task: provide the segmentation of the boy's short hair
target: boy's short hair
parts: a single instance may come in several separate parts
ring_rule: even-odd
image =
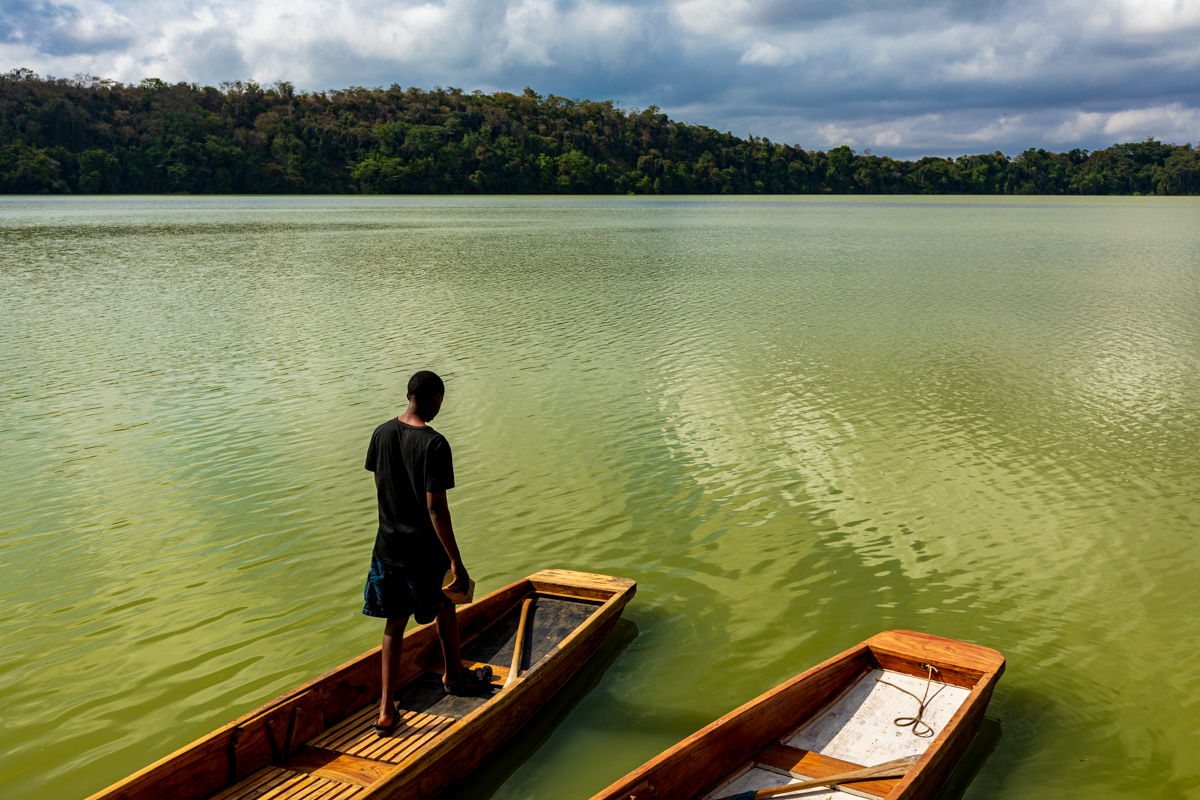
[[[445,392],[444,382],[435,372],[424,370],[415,373],[410,379],[407,386],[407,396],[411,399],[415,399],[419,403],[423,403]]]

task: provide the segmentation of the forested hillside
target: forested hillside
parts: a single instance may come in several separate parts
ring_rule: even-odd
[[[623,110],[614,104],[525,93],[466,93],[459,89],[354,88],[318,93],[297,93],[290,84],[224,83],[221,88],[148,80],[131,87],[89,76],[45,80],[24,69],[0,76],[0,193],[676,193],[1087,194],[1191,194],[1200,192],[1200,150],[1150,141],[1115,145],[1104,150],[1055,153],[1033,148],[1012,158],[999,153],[900,161],[837,147],[824,153],[753,137],[744,139],[706,127],[672,121],[657,108]]]

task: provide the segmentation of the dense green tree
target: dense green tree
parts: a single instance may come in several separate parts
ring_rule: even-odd
[[[353,88],[319,93],[297,92],[292,84],[225,83],[220,88],[148,79],[133,87],[81,74],[73,79],[42,79],[26,69],[0,76],[0,192],[17,193],[602,193],[679,194],[683,193],[1058,194],[1192,194],[1200,192],[1200,151],[1147,139],[1099,150],[1055,153],[1033,148],[1012,158],[999,153],[899,161],[838,146],[825,153],[672,121],[656,107],[623,110],[612,103],[541,95],[528,88],[521,94],[464,92],[460,89]]]
[[[17,140],[5,145],[0,151],[0,187],[5,191],[15,193],[46,193],[66,190],[66,185],[60,178],[60,162],[51,158],[46,149],[38,149],[21,140]]]

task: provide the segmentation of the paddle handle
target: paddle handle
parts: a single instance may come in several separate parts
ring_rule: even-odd
[[[758,790],[743,792],[719,800],[756,800],[806,789],[837,784],[845,782],[882,778],[903,777],[916,761],[916,757],[906,757],[870,767],[817,779]]]
[[[519,675],[523,652],[523,646],[531,610],[534,602],[534,597],[530,596],[525,599],[522,605],[512,660],[508,677],[504,685],[505,689],[514,682]]]

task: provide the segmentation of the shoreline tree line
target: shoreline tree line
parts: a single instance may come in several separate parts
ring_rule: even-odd
[[[1014,157],[996,153],[904,161],[838,147],[822,152],[670,120],[659,108],[624,109],[609,101],[574,100],[553,95],[467,92],[456,88],[353,88],[323,92],[298,92],[286,81],[267,87],[251,82],[223,83],[220,88],[148,79],[130,86],[84,74],[70,79],[42,77],[20,68],[0,76],[0,193],[154,193],[675,194],[1104,194],[1183,195],[1200,193],[1200,149],[1150,140],[1090,151],[1075,149],[1060,154],[1032,148]]]

